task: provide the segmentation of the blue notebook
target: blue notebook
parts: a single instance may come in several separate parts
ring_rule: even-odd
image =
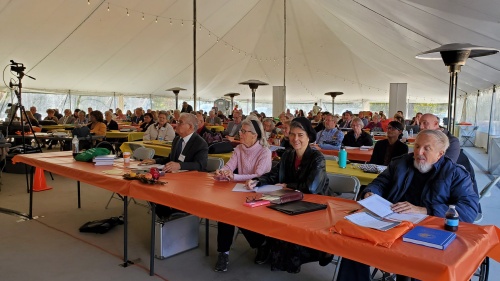
[[[453,232],[425,227],[423,226],[417,226],[403,236],[403,241],[417,244],[425,246],[443,250],[456,238],[456,234]]]

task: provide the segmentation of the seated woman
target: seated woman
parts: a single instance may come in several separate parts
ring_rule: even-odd
[[[325,159],[322,153],[309,147],[309,143],[314,142],[316,138],[316,133],[308,119],[304,117],[299,117],[292,120],[289,136],[293,149],[285,151],[280,161],[270,172],[246,182],[246,187],[251,190],[256,186],[272,184],[279,185],[289,189],[298,190],[304,193],[315,194],[326,194],[328,187],[328,178],[326,172]],[[256,264],[263,264],[271,257],[271,269],[287,271],[291,273],[298,273],[302,264],[315,261],[320,261],[320,265],[327,265],[332,259],[331,255],[309,248],[283,241],[277,240],[272,240],[260,234],[253,233],[255,241],[260,243],[255,260]]]
[[[76,128],[80,127],[85,126],[88,124],[88,121],[86,117],[85,116],[85,112],[83,111],[78,111],[77,116],[78,114],[78,118],[77,118],[74,123]]]
[[[241,130],[239,131],[241,144],[236,147],[230,159],[223,168],[215,172],[216,176],[220,176],[225,177],[233,181],[245,181],[260,176],[265,173],[270,171],[272,165],[271,152],[268,147],[267,141],[265,140],[263,128],[261,123],[255,116],[249,116],[242,124]],[[217,250],[219,253],[215,267],[215,271],[220,272],[226,272],[229,261],[228,255],[233,239],[235,226],[218,222],[218,228],[217,239],[218,245]],[[254,240],[254,233],[244,229],[240,229],[252,248],[256,248],[262,245],[262,241]],[[232,171],[238,170],[237,175]]]
[[[155,123],[154,120],[153,114],[151,113],[146,113],[144,116],[144,122],[142,123],[141,124],[138,131],[145,132],[146,132],[149,127]]]
[[[90,130],[90,133],[95,135],[98,136],[105,136],[106,134],[106,124],[104,124],[104,120],[103,115],[99,110],[94,110],[96,111],[93,111],[89,114],[90,122],[87,126]],[[102,140],[102,137],[101,139],[98,140]]]
[[[111,111],[106,111],[105,114],[105,119],[104,124],[106,125],[106,129],[109,130],[118,130],[118,123],[112,119],[113,117],[113,115]]]
[[[364,129],[368,129],[372,132],[383,132],[382,125],[380,122],[380,116],[377,114],[376,114],[372,116],[372,121],[367,124],[364,128]]]
[[[361,119],[357,117],[353,119],[351,123],[351,127],[353,130],[348,132],[345,136],[342,142],[344,146],[358,147],[365,146],[371,146],[373,145],[373,141],[371,135],[362,130],[363,126],[363,123]]]
[[[381,140],[376,143],[369,163],[374,164],[388,166],[391,160],[396,157],[407,154],[408,152],[408,146],[400,141],[400,137],[403,130],[403,125],[396,121],[391,121],[388,126],[387,135],[387,139]]]
[[[262,120],[263,125],[266,139],[273,138],[278,134],[277,130],[276,130],[274,122],[272,119],[273,118],[266,118]]]
[[[173,140],[175,136],[175,132],[173,128],[170,124],[167,123],[167,116],[165,111],[161,111],[158,115],[158,123],[155,124],[148,127],[143,137],[143,140],[160,140],[171,141]]]
[[[46,114],[47,112],[47,116],[43,119],[46,120],[50,120],[55,122],[56,125],[58,121],[58,119],[55,115],[55,110],[51,109],[47,109]]]

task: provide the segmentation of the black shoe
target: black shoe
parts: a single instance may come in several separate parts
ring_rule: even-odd
[[[218,257],[214,270],[217,272],[226,272],[229,261],[228,254],[222,252],[220,253],[219,253]]]
[[[325,253],[324,253],[319,260],[319,265],[321,266],[325,266],[331,263],[333,259],[333,255]]]
[[[270,246],[267,242],[266,244],[258,248],[257,249],[257,253],[254,262],[259,265],[264,264],[269,260],[270,256]]]

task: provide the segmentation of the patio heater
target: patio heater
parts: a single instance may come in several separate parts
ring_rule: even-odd
[[[268,85],[270,84],[257,80],[249,80],[247,81],[241,82],[238,84],[247,85],[250,87],[250,88],[252,92],[252,111],[256,110],[255,109],[255,94],[256,90],[258,87],[260,85],[265,86],[263,85]]]
[[[167,89],[166,91],[173,91],[173,92],[175,95],[175,104],[177,110],[178,108],[178,95],[180,91],[186,90],[186,89],[178,87],[174,87],[174,88]]]
[[[455,102],[457,90],[458,73],[461,69],[461,66],[465,65],[466,59],[471,58],[491,55],[498,52],[499,50],[493,48],[489,48],[477,46],[467,43],[453,43],[451,44],[446,44],[434,49],[421,53],[416,56],[417,59],[434,60],[442,60],[447,67],[448,65],[448,71],[450,75],[449,86],[448,114],[447,127],[451,134],[455,133],[453,124],[455,117]]]
[[[326,93],[325,94],[325,95],[333,97],[332,98],[332,114],[335,115],[334,113],[335,99],[337,96],[345,94],[342,92],[328,92]]]
[[[241,94],[237,93],[228,93],[223,96],[227,96],[231,98],[231,110],[234,109],[234,98],[235,96],[239,96]],[[232,115],[232,110],[231,113]]]

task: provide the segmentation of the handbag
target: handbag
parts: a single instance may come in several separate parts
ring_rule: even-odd
[[[80,232],[95,233],[103,234],[107,232],[111,229],[115,227],[117,225],[121,225],[125,223],[121,217],[111,217],[111,218],[100,220],[91,221],[87,222],[80,227],[79,230]]]
[[[233,151],[233,145],[229,142],[217,142],[210,144],[208,148],[208,153],[211,154],[215,154],[228,153]]]

